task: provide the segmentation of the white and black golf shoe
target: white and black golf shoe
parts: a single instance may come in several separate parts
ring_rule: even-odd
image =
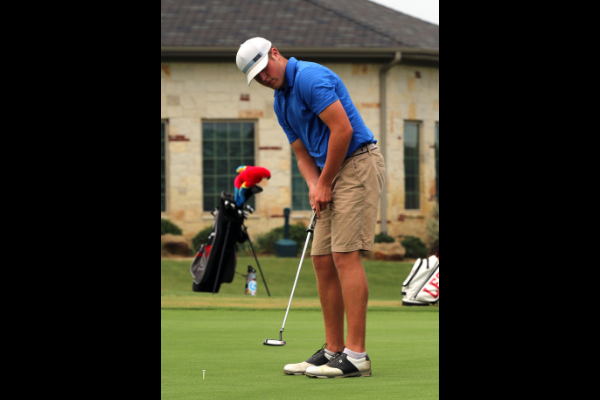
[[[284,367],[283,372],[289,375],[304,375],[308,367],[319,366],[327,364],[334,356],[329,355],[325,350],[326,343],[324,346],[311,357],[307,360],[301,363],[295,364],[289,364]]]
[[[333,378],[356,377],[372,377],[371,362],[368,356],[360,359],[354,359],[349,357],[344,352],[333,357],[327,364],[320,366],[314,366],[307,368],[305,375],[311,378]]]

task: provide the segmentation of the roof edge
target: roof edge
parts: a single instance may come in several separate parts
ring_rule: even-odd
[[[402,52],[402,59],[417,62],[439,63],[439,50],[429,49],[401,48],[403,47],[389,48],[321,48],[295,47],[277,47],[284,56],[291,56],[309,61],[314,60],[336,62],[358,61],[383,62],[393,59],[397,51]],[[224,59],[230,60],[236,56],[239,47],[187,47],[161,46],[161,61],[185,61],[220,62]]]
[[[368,48],[354,48],[350,47],[346,48],[334,48],[302,47],[286,47],[282,46],[277,48],[282,52],[287,51],[323,53],[363,53],[367,54],[380,53],[394,53],[398,51],[409,54],[410,53],[416,53],[439,54],[439,49],[406,48],[400,47]],[[219,53],[236,52],[240,48],[231,46],[223,47],[212,46],[208,47],[182,46],[161,46],[161,52],[169,53],[178,52],[203,53]]]

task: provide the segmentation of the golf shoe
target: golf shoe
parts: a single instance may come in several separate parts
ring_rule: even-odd
[[[360,359],[355,359],[351,358],[346,354],[342,353],[332,357],[327,364],[320,366],[312,366],[306,369],[305,375],[312,378],[332,378],[355,377],[367,377],[372,376],[371,363],[370,358],[367,356]]]
[[[308,367],[320,366],[325,364],[329,362],[334,356],[329,355],[325,350],[325,345],[311,357],[307,360],[301,363],[295,364],[289,364],[284,367],[283,372],[289,375],[304,375]]]

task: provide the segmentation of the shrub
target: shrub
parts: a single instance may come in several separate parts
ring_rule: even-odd
[[[267,233],[259,236],[255,244],[257,253],[263,253],[276,254],[275,245],[277,241],[284,238],[284,227],[282,226],[274,229]],[[307,226],[300,222],[289,227],[290,235],[290,239],[296,241],[298,244],[298,253],[303,251],[307,236],[307,231],[306,233]],[[310,254],[312,243],[309,243],[307,250],[307,254]]]
[[[169,220],[161,219],[161,236],[168,234],[177,235],[179,236],[183,234],[180,228]]]
[[[428,251],[427,247],[423,241],[419,238],[411,236],[407,236],[401,243],[406,250],[406,257],[411,258],[423,258],[427,257]]]
[[[212,232],[213,230],[213,226],[208,226],[197,234],[193,239],[192,242],[192,246],[193,246],[192,250],[195,252],[204,244],[207,242],[208,238]]]
[[[392,237],[383,233],[382,233],[375,236],[375,243],[391,243],[395,242],[395,239]]]

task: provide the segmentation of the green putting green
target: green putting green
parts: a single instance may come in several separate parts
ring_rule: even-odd
[[[288,345],[281,347],[269,347],[262,344],[265,339],[278,339],[300,258],[284,259],[261,256],[260,262],[272,296],[268,297],[259,273],[257,297],[244,296],[244,277],[237,275],[232,283],[223,285],[219,294],[191,292],[192,278],[189,272],[190,261],[161,260],[161,399],[311,399],[439,399],[439,307],[401,307],[401,286],[413,264],[363,260],[369,281],[370,297],[367,330],[367,350],[373,362],[373,376],[364,378],[324,379],[310,379],[304,376],[287,376],[282,371],[285,364],[304,361],[320,348],[324,341],[324,330],[314,271],[310,260],[305,260],[283,336]],[[256,267],[254,258],[238,257],[238,271],[244,273],[248,264]],[[207,377],[201,380],[204,369]]]
[[[439,399],[439,307],[423,308],[399,308],[395,311],[370,311],[368,317],[367,350],[373,364],[373,376],[365,378],[311,379],[304,376],[289,376],[282,373],[284,364],[304,361],[322,346],[324,335],[322,316],[319,311],[290,311],[283,338],[288,344],[282,347],[269,347],[262,344],[265,339],[277,339],[284,315],[280,310],[177,310],[161,309],[161,399],[366,399]],[[207,375],[203,381],[203,369]]]

